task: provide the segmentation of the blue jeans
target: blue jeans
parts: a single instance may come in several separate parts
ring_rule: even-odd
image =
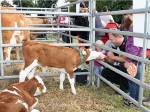
[[[99,76],[101,74],[103,67],[94,65],[94,72],[96,76]]]
[[[129,95],[133,98],[138,101],[139,97],[139,85],[138,85],[135,83],[129,80]],[[138,74],[134,77],[137,79],[140,79],[142,70],[142,64],[138,64],[137,73]]]

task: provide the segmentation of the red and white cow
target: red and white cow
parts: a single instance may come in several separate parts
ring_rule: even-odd
[[[67,73],[71,88],[73,94],[76,94],[76,91],[74,85],[75,82],[73,74],[74,72],[80,65],[81,64],[87,61],[89,61],[98,58],[102,59],[105,58],[105,54],[104,56],[101,52],[91,51],[89,49],[85,49],[81,51],[71,48],[54,46],[43,43],[37,42],[27,41],[23,43],[23,54],[25,63],[24,70],[21,71],[19,76],[20,82],[24,81],[27,76],[30,80],[33,76],[34,78],[34,72],[37,66],[45,66],[59,68],[63,69],[63,71],[60,75],[60,89],[64,90],[63,89],[63,84],[65,77],[65,73]]]
[[[33,109],[36,110],[34,108],[37,104],[38,103],[38,99],[35,97],[34,96],[37,91],[41,94],[46,92],[46,88],[42,80],[39,76],[35,76],[35,77],[27,81],[19,83],[17,83],[10,85],[7,89],[3,90],[0,94],[0,112],[30,112],[28,111],[34,112],[32,111]]]
[[[16,30],[11,31],[5,30],[6,31],[2,31],[2,36],[3,44],[13,44],[22,43],[23,40],[30,40],[30,32],[28,31],[14,31]],[[27,27],[27,24],[25,23],[25,19],[23,15],[24,14],[3,14],[1,15],[2,17],[2,27]],[[4,59],[6,60],[10,60],[10,53],[12,49],[12,47],[5,47],[3,51],[4,51]],[[11,7],[1,7],[0,10],[16,10],[15,8]]]

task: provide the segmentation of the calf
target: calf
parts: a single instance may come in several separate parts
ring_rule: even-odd
[[[7,89],[3,90],[0,94],[0,112],[28,112],[32,110],[36,105],[38,103],[38,99],[34,97],[34,93],[35,95],[36,91],[39,91],[41,93],[47,92],[46,91],[46,87],[45,87],[43,82],[39,76],[35,76],[35,77],[27,81],[23,82],[10,85]]]
[[[71,88],[73,94],[76,94],[76,91],[74,85],[75,82],[73,74],[75,70],[79,67],[79,65],[85,62],[85,61],[89,61],[98,58],[98,57],[103,60],[104,56],[101,52],[91,51],[89,49],[85,49],[80,51],[76,49],[71,48],[54,46],[43,43],[38,42],[26,41],[23,45],[23,54],[25,63],[24,70],[23,69],[20,73],[20,82],[24,81],[26,77],[26,75],[29,79],[33,77],[34,76],[34,72],[37,66],[45,66],[59,68],[63,69],[64,73],[63,71],[60,75],[60,89],[63,89],[63,82],[65,78],[65,73],[67,73]]]
[[[30,32],[28,31],[20,31],[10,30],[12,31],[4,30],[6,31],[2,31],[2,37],[3,35],[2,41],[3,39],[3,44],[13,44],[22,43],[23,40],[29,40],[30,38]],[[2,27],[27,27],[27,24],[25,23],[25,19],[23,15],[24,14],[3,14],[1,15],[2,17]],[[4,59],[6,60],[10,60],[10,55],[12,48],[13,47],[5,47],[3,51],[4,53]],[[1,7],[0,10],[17,10],[13,7]]]

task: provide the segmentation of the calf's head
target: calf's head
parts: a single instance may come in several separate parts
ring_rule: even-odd
[[[83,49],[82,52],[83,56],[85,56],[85,61],[89,61],[97,59],[104,59],[105,57],[105,56],[102,52],[98,52],[90,49]]]
[[[34,79],[35,79],[37,83],[37,87],[35,92],[34,95],[35,96],[42,95],[40,94],[46,93],[47,90],[45,85],[43,81],[39,76],[35,76]]]

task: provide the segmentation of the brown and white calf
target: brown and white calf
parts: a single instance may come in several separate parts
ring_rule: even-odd
[[[33,108],[35,107],[38,102],[38,99],[34,97],[34,96],[37,91],[41,93],[45,93],[46,91],[46,87],[45,87],[43,82],[39,76],[35,76],[35,77],[27,81],[19,83],[17,83],[10,85],[7,89],[3,90],[0,94],[0,112],[30,112],[28,111],[34,112],[31,110],[35,110]]]
[[[30,38],[30,32],[28,31],[20,31],[10,30],[12,31],[4,30],[6,31],[2,31],[2,36],[3,44],[14,44],[14,45],[18,43],[22,43],[23,40],[29,40]],[[2,18],[1,17],[2,23],[2,27],[27,27],[27,24],[25,23],[25,19],[23,15],[24,14],[1,14]],[[12,48],[13,47],[5,47],[3,51],[4,53],[4,59],[6,60],[10,60],[10,55]],[[16,10],[15,8],[11,7],[0,7],[0,10]]]
[[[91,51],[89,49],[85,49],[81,51],[71,48],[54,46],[43,43],[38,42],[26,41],[23,45],[23,54],[25,63],[24,70],[21,71],[19,76],[20,82],[24,81],[27,76],[30,80],[30,78],[34,77],[34,72],[37,66],[45,66],[59,68],[63,69],[64,72],[61,72],[60,77],[60,89],[63,89],[63,83],[65,78],[65,74],[66,72],[71,86],[72,93],[76,95],[76,91],[74,85],[75,82],[73,74],[74,72],[80,65],[81,64],[87,61],[89,61],[98,58],[102,59],[105,57],[101,52]]]

